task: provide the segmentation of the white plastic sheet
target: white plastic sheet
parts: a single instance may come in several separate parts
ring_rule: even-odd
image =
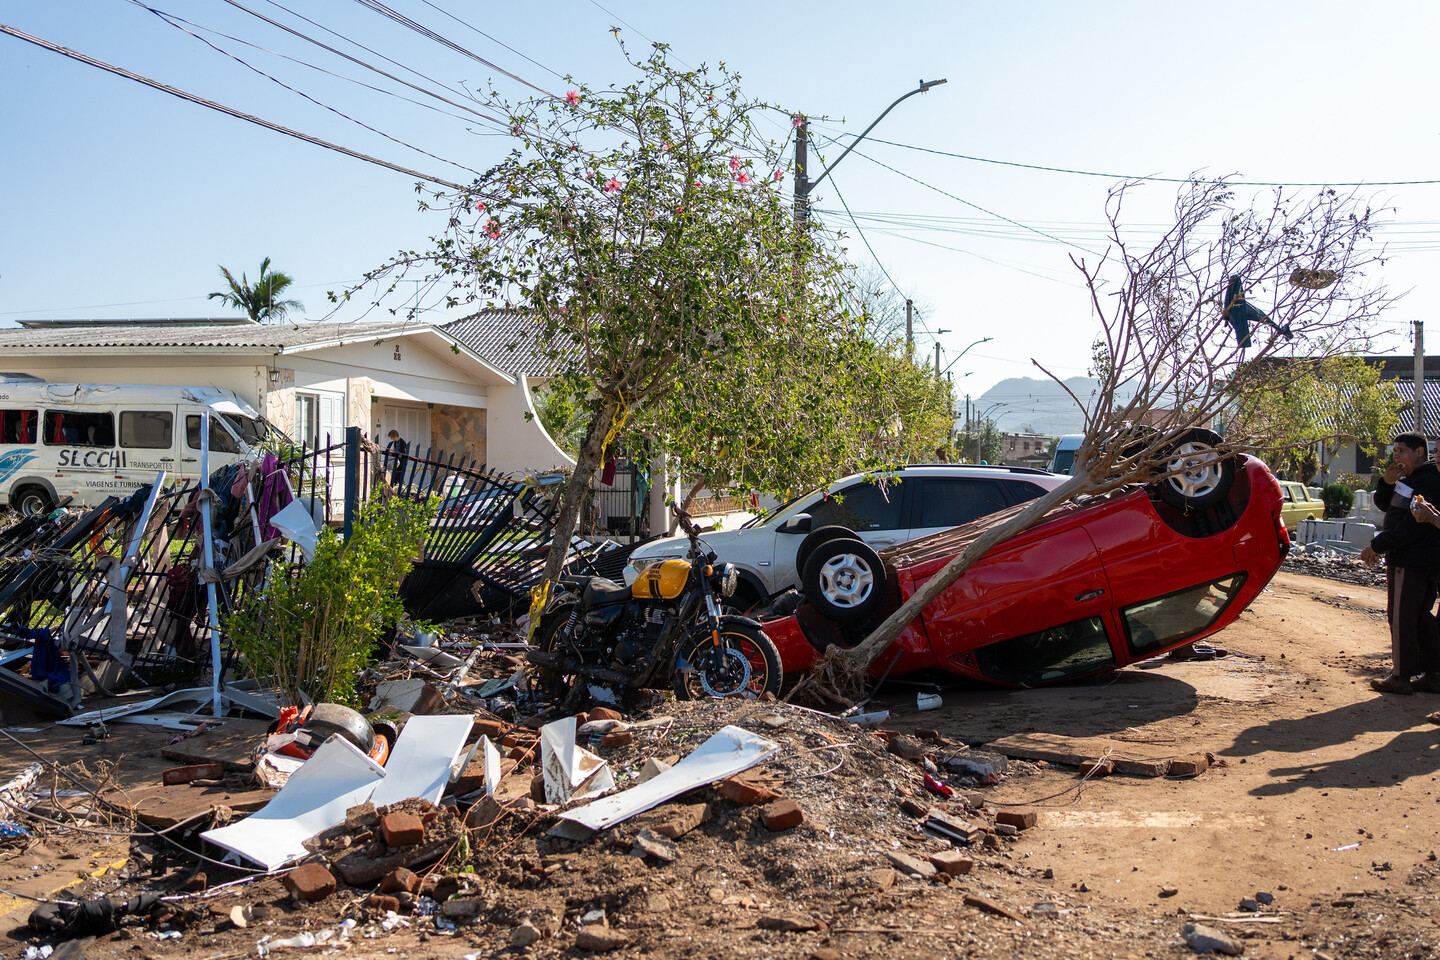
[[[541,728],[541,743],[542,765],[546,802],[562,804],[575,799],[596,796],[612,788],[614,784],[608,765],[603,759],[575,744],[576,718],[571,716],[551,723]]]
[[[473,716],[467,715],[413,716],[406,723],[395,745],[385,768],[385,776],[369,799],[378,807],[414,797],[421,797],[432,803],[438,802],[450,777],[455,758],[462,750],[473,724]]]
[[[562,818],[597,832],[654,807],[692,789],[732,776],[758,764],[779,750],[779,745],[736,726],[726,726],[671,768],[632,788],[562,814]]]

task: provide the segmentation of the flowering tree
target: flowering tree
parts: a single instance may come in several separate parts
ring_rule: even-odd
[[[628,86],[602,91],[579,86],[562,96],[506,105],[516,147],[459,193],[436,193],[424,202],[449,210],[447,230],[423,253],[403,253],[365,279],[396,278],[415,267],[449,291],[448,304],[520,302],[533,318],[535,343],[550,344],[568,393],[581,399],[589,421],[558,517],[545,578],[557,578],[586,493],[605,450],[626,426],[646,417],[664,429],[671,415],[690,418],[673,432],[677,443],[702,433],[694,424],[754,386],[786,378],[790,363],[811,370],[820,358],[842,357],[855,336],[841,306],[842,263],[817,229],[796,223],[778,188],[783,164],[779,147],[758,135],[753,120],[766,105],[742,97],[736,76],[724,67],[682,71],[669,64],[664,45],[657,44],[647,60],[632,61],[640,76]],[[707,408],[701,383],[726,385]],[[834,376],[832,398],[844,395],[844,384]]]
[[[1091,373],[1101,381],[1090,406],[1071,396],[1085,412],[1085,441],[1076,455],[1074,476],[986,531],[921,587],[861,643],[847,651],[832,647],[791,695],[810,693],[825,699],[851,700],[862,688],[869,667],[923,608],[994,546],[1039,523],[1052,508],[1073,498],[1103,493],[1133,482],[1155,483],[1174,476],[1204,474],[1238,451],[1279,448],[1275,434],[1248,436],[1242,427],[1201,452],[1176,457],[1176,445],[1232,407],[1242,391],[1283,352],[1319,359],[1352,353],[1367,343],[1369,326],[1391,300],[1372,275],[1383,262],[1383,252],[1372,241],[1371,211],[1354,199],[1331,190],[1294,198],[1277,191],[1267,203],[1239,206],[1226,182],[1193,181],[1177,196],[1174,224],[1150,250],[1131,251],[1121,226],[1123,201],[1133,184],[1115,188],[1108,203],[1109,248],[1097,263],[1071,258],[1086,280],[1092,312],[1100,320]],[[1249,344],[1239,339],[1224,314],[1226,288],[1237,275],[1264,294],[1269,324],[1252,326]]]

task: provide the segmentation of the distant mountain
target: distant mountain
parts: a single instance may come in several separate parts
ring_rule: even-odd
[[[1081,432],[1085,413],[1060,384],[1048,379],[1012,378],[1000,382],[978,397],[971,400],[972,416],[981,416],[987,414],[1004,431],[1015,432],[1028,425],[1037,433],[1054,436]],[[1098,387],[1098,380],[1086,377],[1072,377],[1063,383],[1083,404],[1090,404]],[[958,415],[963,425],[964,415],[963,405]]]

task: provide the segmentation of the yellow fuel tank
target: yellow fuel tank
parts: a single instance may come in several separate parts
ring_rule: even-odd
[[[690,561],[681,559],[671,559],[658,562],[642,569],[632,587],[632,596],[637,599],[670,600],[679,596],[687,583],[691,567]]]

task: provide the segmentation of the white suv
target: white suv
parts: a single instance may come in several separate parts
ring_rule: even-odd
[[[796,556],[803,543],[813,550],[817,540],[808,535],[828,527],[846,527],[876,550],[932,534],[1035,498],[1065,482],[1069,478],[1030,468],[936,464],[908,466],[891,472],[848,476],[826,488],[794,499],[737,530],[706,533],[702,539],[721,561],[736,564],[740,579],[734,602],[741,610],[784,589],[799,585]],[[626,583],[634,583],[639,568],[658,560],[683,557],[689,545],[685,537],[665,537],[636,548],[624,572]]]

